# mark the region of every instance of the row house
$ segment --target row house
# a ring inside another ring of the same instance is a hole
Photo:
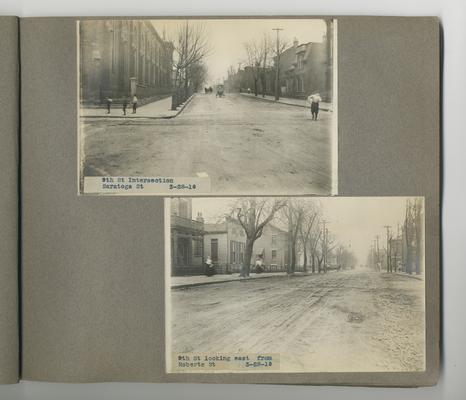
[[[80,81],[81,101],[88,104],[103,102],[106,97],[110,97],[115,101],[120,101],[125,97],[129,98],[136,94],[140,100],[154,100],[171,94],[172,86],[173,44],[161,37],[152,24],[150,20],[95,20],[81,21],[79,26],[80,40],[80,67],[81,77]]]
[[[228,216],[223,222],[215,224],[205,224],[204,245],[204,254],[211,257],[219,273],[228,273],[239,272],[244,261],[244,257],[246,241],[246,236],[244,230],[238,221]],[[288,237],[286,232],[270,224],[264,227],[261,237],[256,240],[254,244],[251,264],[253,265],[258,258],[261,258],[266,271],[285,271],[286,269],[288,254]]]
[[[331,94],[330,80],[327,79],[328,69],[328,64],[331,60],[327,52],[328,48],[325,37],[323,43],[314,43],[312,42],[300,44],[295,40],[292,47],[285,50],[280,57],[280,83],[281,95],[285,97],[291,97],[304,99],[313,93],[319,93],[324,100],[329,101]]]
[[[292,46],[286,49],[281,53],[279,63],[279,96],[304,99],[314,93],[319,93],[325,102],[332,102],[333,82],[333,20],[326,20],[327,30],[321,42],[309,42],[300,44],[295,38]],[[228,91],[235,92],[239,91],[246,92],[249,88],[252,94],[257,89],[258,96],[264,94],[275,95],[276,63],[276,57],[274,57],[274,64],[265,68],[251,66],[247,66],[235,72],[234,70],[229,71],[225,84]]]
[[[191,199],[183,198],[173,198],[171,201],[171,213],[170,217],[171,223],[171,259],[172,275],[195,275],[204,273],[204,254],[203,250],[204,236],[204,221],[201,214],[198,214],[196,220],[192,220],[192,210]]]

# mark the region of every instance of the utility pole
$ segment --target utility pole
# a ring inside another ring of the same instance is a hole
[[[374,269],[375,270],[379,271],[379,270],[376,258],[376,241],[374,238],[371,242],[371,248],[372,262],[372,266]]]
[[[280,55],[280,51],[279,32],[284,29],[282,28],[273,28],[272,30],[276,31],[276,67],[275,88],[275,101],[279,101],[279,71]]]
[[[389,238],[390,232],[389,232],[391,227],[387,225],[383,226],[386,230],[386,249],[387,267],[387,273],[392,272],[391,270],[390,259]]]
[[[375,248],[376,253],[377,257],[377,267],[379,270],[380,272],[380,256],[379,239],[379,235],[376,235],[375,240],[376,245]]]
[[[238,63],[238,70],[237,75],[238,79],[239,93],[241,93],[241,64],[243,63],[239,62]]]

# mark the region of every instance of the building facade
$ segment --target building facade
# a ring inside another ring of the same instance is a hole
[[[117,101],[136,94],[139,99],[156,99],[170,95],[172,91],[173,44],[165,40],[159,34],[153,26],[150,20],[89,20],[80,22],[80,67],[81,75],[80,86],[82,103],[102,103],[107,96]]]
[[[217,268],[217,273],[227,273],[240,272],[244,259],[246,240],[246,236],[244,230],[237,220],[230,218],[226,218],[224,222],[216,224],[205,224],[204,245],[204,253],[206,257],[210,256]],[[270,224],[265,226],[261,237],[256,240],[254,244],[251,260],[251,265],[254,266],[256,259],[261,258],[266,271],[286,271],[288,252],[288,238],[287,233]]]
[[[279,65],[279,96],[303,99],[314,93],[319,93],[324,101],[332,103],[333,97],[333,20],[325,20],[327,28],[321,42],[311,42],[299,44],[297,40],[280,54]],[[274,56],[274,64],[265,68],[252,66],[246,66],[235,71],[231,69],[225,82],[225,86],[229,92],[245,92],[249,90],[253,93],[271,95],[275,95],[276,65],[277,58]]]
[[[304,99],[314,93],[319,93],[324,100],[329,101],[331,94],[331,89],[328,85],[327,73],[328,69],[328,63],[332,61],[327,53],[327,40],[325,36],[322,43],[314,43],[312,42],[300,44],[295,40],[292,47],[285,50],[280,57],[280,85],[281,95],[285,97],[291,97]]]
[[[238,222],[232,218],[225,218],[225,222],[214,224],[205,224],[204,245],[204,254],[211,257],[216,267],[218,273],[228,273],[239,272],[244,261],[244,256],[246,240],[246,236],[244,230]]]
[[[201,214],[198,214],[196,220],[192,220],[192,203],[190,198],[173,198],[171,202],[171,259],[172,275],[195,275],[204,273],[204,221]]]
[[[288,263],[288,233],[270,224],[265,226],[261,237],[255,241],[253,255],[254,259],[253,262],[259,257],[261,257],[266,270],[275,271],[285,271]]]

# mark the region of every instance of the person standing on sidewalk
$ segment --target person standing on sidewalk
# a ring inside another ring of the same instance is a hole
[[[126,111],[128,102],[126,95],[123,99],[122,107],[123,111],[123,115],[126,115]]]
[[[321,98],[319,93],[315,93],[310,95],[307,100],[310,102],[311,106],[311,110],[312,118],[313,120],[317,120],[319,109],[319,102],[322,101],[322,98]]]
[[[111,106],[113,101],[110,97],[107,97],[106,100],[107,114],[110,114],[111,110]]]
[[[205,275],[209,277],[214,275],[215,273],[215,267],[212,260],[210,256],[208,256],[205,263]]]
[[[136,95],[134,95],[132,101],[132,105],[133,109],[132,113],[135,114],[137,109],[137,107],[138,99]]]

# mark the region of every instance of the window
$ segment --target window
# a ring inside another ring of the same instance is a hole
[[[277,257],[277,250],[272,250],[271,254],[272,262],[276,261]]]
[[[240,243],[239,252],[239,262],[242,263],[244,262],[244,253],[245,245],[244,243]]]
[[[230,244],[230,263],[235,264],[236,262],[236,253],[235,244],[237,244],[233,241],[231,241]]]
[[[193,239],[194,251],[194,256],[197,257],[202,257],[202,248],[203,246],[202,239]]]
[[[230,241],[230,263],[233,264],[238,264],[243,262],[244,260],[244,247],[245,247],[244,243],[234,241]]]
[[[303,67],[303,54],[299,54],[297,58],[297,67],[298,69],[302,69]]]
[[[271,245],[273,248],[277,247],[277,235],[272,235],[271,238]]]

